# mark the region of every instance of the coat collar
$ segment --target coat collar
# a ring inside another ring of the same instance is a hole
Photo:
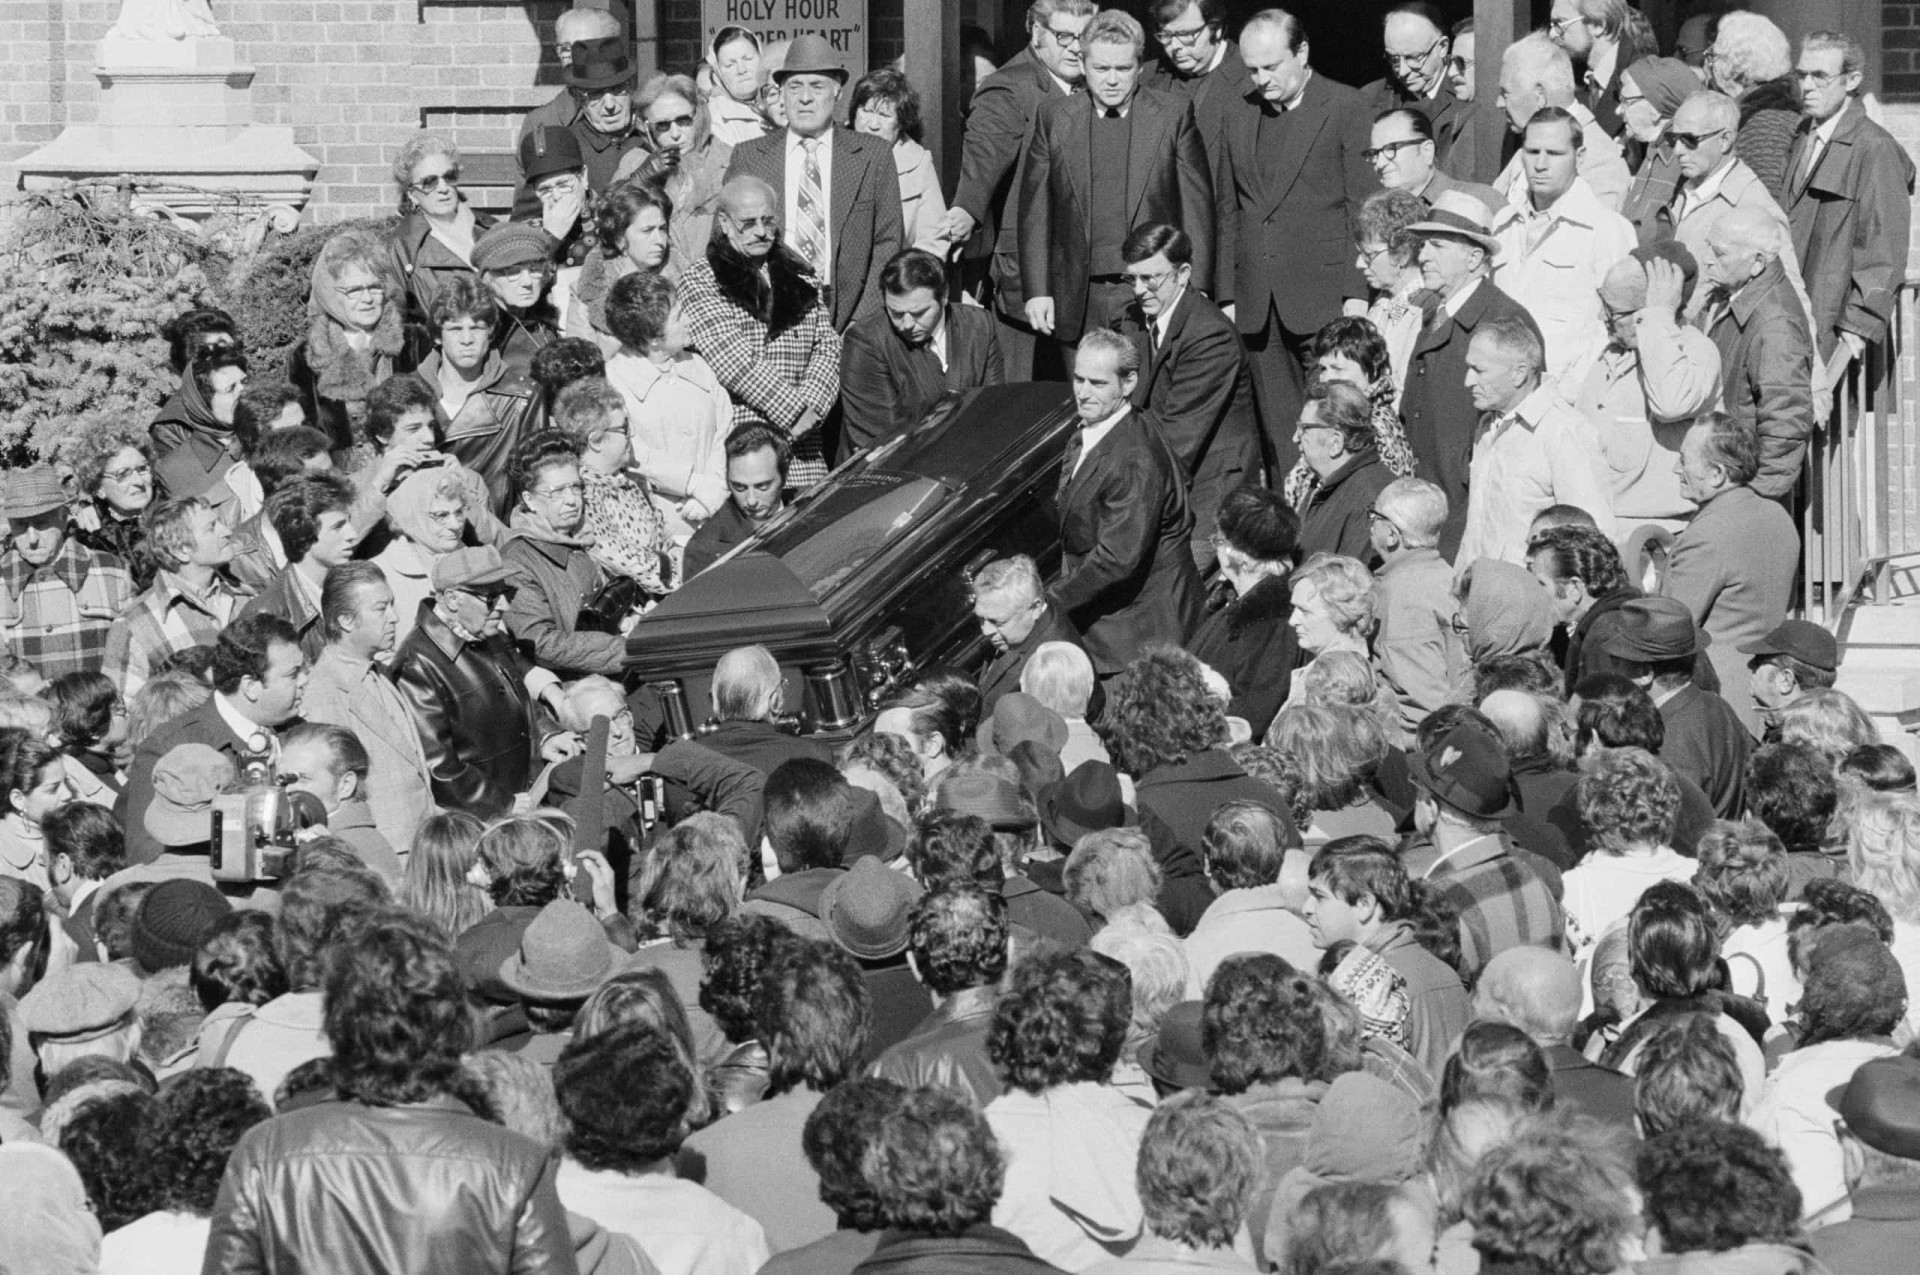
[[[1749,324],[1757,311],[1769,301],[1775,290],[1786,286],[1785,268],[1781,259],[1776,258],[1759,274],[1733,294],[1727,307],[1735,323],[1743,329]]]
[[[73,594],[80,594],[94,561],[94,556],[70,532],[58,552],[45,564],[39,567],[30,566],[16,549],[8,546],[4,559],[0,559],[0,578],[4,579],[8,592],[14,599],[18,599],[30,583],[41,578],[61,581]]]
[[[1195,753],[1183,762],[1164,763],[1136,779],[1136,788],[1142,788],[1192,782],[1207,782],[1243,777],[1246,771],[1222,748],[1208,748]]]
[[[769,340],[800,324],[821,298],[801,259],[783,243],[776,246],[768,261],[768,277],[763,278],[757,267],[731,245],[723,235],[716,234],[708,245],[707,258],[715,278],[716,288],[724,298],[768,327]]]

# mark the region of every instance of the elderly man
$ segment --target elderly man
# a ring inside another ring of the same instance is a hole
[[[1869,344],[1881,340],[1906,269],[1915,167],[1905,147],[1869,117],[1857,99],[1863,83],[1864,50],[1852,36],[1825,30],[1803,40],[1797,70],[1804,116],[1788,162],[1787,206],[1793,247],[1802,268],[1813,308],[1813,332],[1829,385],[1837,380],[1847,361],[1859,358]]]
[[[1569,1044],[1582,1012],[1582,974],[1568,956],[1535,945],[1515,947],[1495,956],[1484,969],[1472,997],[1474,1019],[1505,1023],[1527,1034],[1544,1051],[1558,1108],[1565,1107],[1632,1136],[1636,1136],[1633,1079],[1589,1060]]]
[[[1722,15],[1704,65],[1711,86],[1738,101],[1741,116],[1734,151],[1757,174],[1775,200],[1784,206],[1788,201],[1789,160],[1795,133],[1801,122],[1790,43],[1779,26],[1754,11],[1738,10]]]
[[[916,423],[947,392],[1005,383],[1005,368],[992,319],[982,307],[949,303],[946,264],[931,253],[908,247],[886,263],[881,272],[882,310],[856,322],[843,337],[841,377],[844,422],[840,458],[891,439]]]
[[[1108,329],[1091,329],[1082,339],[1074,359],[1073,390],[1079,423],[1062,464],[1060,494],[1062,568],[1049,596],[1085,637],[1085,646],[1101,676],[1116,675],[1150,643],[1180,644],[1201,620],[1202,593],[1190,546],[1192,519],[1179,462],[1149,414],[1133,408],[1129,401],[1138,380],[1138,354],[1131,342]]]
[[[49,681],[70,672],[99,672],[106,656],[112,625],[134,599],[134,584],[127,565],[115,555],[88,549],[69,534],[69,501],[52,466],[34,465],[12,470],[0,478],[0,520],[7,527],[7,540],[0,554],[0,633],[5,649],[26,659]]]
[[[1506,113],[1511,132],[1521,136],[1537,112],[1548,105],[1564,109],[1576,120],[1581,134],[1576,169],[1598,200],[1609,209],[1618,210],[1631,187],[1631,176],[1620,147],[1597,122],[1589,109],[1578,102],[1572,65],[1568,55],[1543,32],[1535,32],[1508,46],[1503,55],[1497,106]],[[1493,184],[1509,202],[1521,202],[1527,193],[1522,156],[1517,153]]]
[[[1589,420],[1603,452],[1619,534],[1624,537],[1641,525],[1655,524],[1674,531],[1694,507],[1679,485],[1677,464],[1681,440],[1693,417],[1717,402],[1721,384],[1720,351],[1703,332],[1678,320],[1696,286],[1698,264],[1685,247],[1669,239],[1633,250],[1609,270],[1597,294],[1606,316],[1608,340],[1588,372],[1573,403]]]
[[[1482,201],[1491,216],[1501,210],[1506,200],[1493,187],[1451,177],[1438,166],[1437,142],[1431,120],[1418,107],[1395,107],[1382,111],[1374,119],[1369,148],[1363,153],[1384,188],[1408,191],[1432,203],[1443,193],[1456,190]]]
[[[1847,1219],[1812,1231],[1813,1254],[1835,1275],[1870,1275],[1905,1268],[1920,1241],[1920,1134],[1920,1059],[1901,1057],[1872,1059],[1856,1068],[1834,1098],[1851,1212]]]
[[[1686,604],[1676,598],[1662,596],[1629,600],[1616,609],[1617,622],[1593,639],[1607,655],[1614,657],[1622,673],[1647,691],[1661,714],[1666,733],[1658,755],[1679,773],[1699,785],[1720,818],[1737,818],[1745,812],[1745,769],[1755,741],[1731,705],[1719,695],[1696,686],[1693,675],[1701,643],[1699,631]]]
[[[1383,18],[1382,43],[1389,74],[1362,87],[1361,94],[1375,115],[1398,107],[1415,109],[1429,121],[1438,163],[1445,163],[1469,111],[1449,86],[1448,68],[1453,49],[1440,11],[1426,0],[1407,0],[1388,9]]]
[[[1331,553],[1368,560],[1373,499],[1394,477],[1381,460],[1372,424],[1371,403],[1365,392],[1342,382],[1322,382],[1310,388],[1295,433],[1296,444],[1313,478],[1300,502],[1299,554],[1303,560],[1317,553]]]
[[[236,547],[233,532],[203,498],[165,502],[150,509],[144,519],[147,551],[159,566],[152,584],[114,621],[107,637],[101,669],[129,700],[141,688],[155,667],[177,652],[212,642],[239,610],[241,596],[223,568],[233,560]]]
[[[566,128],[539,127],[521,139],[519,161],[522,178],[535,201],[538,224],[555,240],[554,257],[556,265],[579,266],[595,243],[590,212],[595,193],[590,188],[585,156],[575,135]]]
[[[1041,105],[1020,188],[1020,259],[1026,319],[1036,332],[1051,337],[1060,360],[1085,330],[1111,325],[1132,298],[1121,250],[1132,228],[1163,222],[1183,227],[1190,237],[1193,274],[1204,291],[1214,285],[1214,193],[1206,151],[1201,143],[1191,107],[1176,96],[1139,86],[1139,71],[1145,36],[1139,22],[1120,10],[1098,14],[1082,36],[1087,92]]]
[[[1570,504],[1590,513],[1602,531],[1611,534],[1613,521],[1609,485],[1602,471],[1601,446],[1591,422],[1541,382],[1543,354],[1537,334],[1525,323],[1509,319],[1490,322],[1475,332],[1468,351],[1466,384],[1483,422],[1472,447],[1467,525],[1458,560],[1467,564],[1484,557],[1525,565],[1531,520],[1551,505]]]
[[[1435,548],[1447,519],[1447,496],[1436,484],[1417,478],[1402,478],[1387,485],[1375,499],[1370,516],[1371,545],[1382,564],[1375,574],[1375,610],[1379,626],[1372,644],[1378,668],[1400,705],[1402,724],[1410,729],[1443,704],[1469,702],[1472,688],[1472,669],[1456,619],[1459,610],[1453,589],[1453,570]]]
[[[1031,655],[1046,642],[1065,642],[1077,647],[1082,644],[1079,633],[1050,602],[1035,562],[1024,554],[989,562],[972,577],[973,612],[994,654],[979,678],[982,717],[989,716],[1000,697],[1020,689],[1021,676]]]
[[[558,242],[540,226],[524,222],[499,222],[480,235],[474,246],[470,260],[500,309],[490,341],[490,352],[498,352],[511,377],[521,381],[529,376],[534,355],[558,338],[558,318],[547,297],[555,275]]]
[[[1377,185],[1364,158],[1371,115],[1358,92],[1313,73],[1307,32],[1297,17],[1273,8],[1253,15],[1241,32],[1241,49],[1255,90],[1231,111],[1217,167],[1219,254],[1214,295],[1245,337],[1253,360],[1258,411],[1265,436],[1269,473],[1289,473],[1297,456],[1289,436],[1304,400],[1308,342],[1323,326],[1344,312],[1363,313],[1367,284],[1354,258],[1332,248],[1349,242],[1358,209]],[[1325,245],[1325,251],[1302,252],[1306,244]]]
[[[1711,639],[1708,651],[1724,697],[1751,733],[1759,735],[1759,720],[1749,688],[1748,658],[1741,645],[1761,640],[1785,620],[1792,601],[1799,538],[1792,518],[1779,502],[1758,497],[1749,485],[1760,468],[1760,443],[1753,422],[1711,413],[1702,416],[1686,434],[1678,465],[1682,489],[1699,507],[1673,543],[1664,592],[1686,605],[1695,622]]]
[[[755,176],[769,188],[792,247],[805,262],[830,313],[836,333],[880,309],[880,270],[904,246],[901,198],[895,162],[885,141],[838,126],[833,113],[848,74],[824,37],[810,32],[791,41],[784,64],[771,73],[787,115],[786,128],[735,146],[727,171],[728,178]]]
[[[756,645],[732,649],[716,663],[709,696],[718,728],[700,737],[701,745],[769,774],[787,760],[806,759],[833,764],[833,750],[817,740],[786,734],[775,725],[775,718],[786,709],[787,681],[774,657],[765,647]]]
[[[782,242],[781,202],[773,186],[756,177],[732,177],[722,189],[716,233],[703,260],[690,264],[680,282],[680,294],[690,336],[734,400],[733,427],[762,423],[785,431],[794,448],[789,483],[801,491],[817,485],[828,472],[818,429],[839,395],[841,342],[807,261]]]
[[[554,122],[574,139],[585,169],[585,183],[558,196],[543,197],[535,192],[533,175],[523,167],[513,210],[517,219],[571,222],[581,218],[593,195],[611,188],[622,159],[645,144],[632,107],[637,77],[631,42],[621,36],[616,18],[613,31],[574,39],[562,70],[568,109],[565,117]],[[521,125],[519,151],[523,164],[529,155],[528,145],[551,121],[534,117],[542,113],[555,114],[556,100],[531,113]]]
[[[1750,657],[1747,664],[1754,710],[1763,721],[1770,721],[1780,710],[1815,690],[1831,689],[1835,683],[1839,656],[1835,637],[1821,625],[1807,620],[1785,619],[1766,635],[1741,644],[1737,650]]]
[[[610,9],[587,7],[582,3],[558,15],[553,24],[555,62],[564,69],[570,64],[574,43],[618,37],[621,33],[621,21]],[[541,126],[566,128],[580,113],[572,88],[564,87],[548,101],[528,112],[521,122],[518,138],[523,140]]]
[[[1151,223],[1132,232],[1122,245],[1123,270],[1134,298],[1115,326],[1134,341],[1144,371],[1133,392],[1133,405],[1152,414],[1189,476],[1188,497],[1196,522],[1192,544],[1196,563],[1204,569],[1214,560],[1210,534],[1224,494],[1244,482],[1258,482],[1264,474],[1250,363],[1234,324],[1199,289],[1193,276],[1191,237],[1175,226]]]
[[[1607,271],[1637,245],[1632,225],[1600,199],[1577,170],[1584,143],[1578,121],[1564,109],[1543,106],[1526,124],[1519,158],[1525,178],[1525,191],[1514,190],[1509,203],[1497,213],[1492,226],[1500,245],[1493,280],[1532,314],[1546,342],[1545,380],[1569,397],[1579,386],[1605,334],[1604,312],[1596,292]]]
[[[1034,0],[1026,15],[1029,45],[977,86],[968,114],[959,179],[946,221],[946,239],[964,246],[963,259],[976,262],[987,256],[994,308],[1010,380],[1032,379],[1035,334],[1026,321],[1020,275],[1019,198],[1034,118],[1043,103],[1071,95],[1084,79],[1080,37],[1099,9],[1094,0]]]
[[[1748,209],[1723,216],[1711,229],[1703,270],[1716,295],[1697,320],[1721,351],[1723,404],[1730,417],[1756,425],[1761,439],[1761,469],[1750,485],[1763,496],[1783,501],[1789,498],[1799,479],[1815,415],[1811,384],[1812,344],[1805,311],[1780,258],[1789,241],[1770,217]]]
[[[1620,113],[1620,73],[1634,57],[1622,58],[1623,45],[1632,42],[1640,54],[1653,52],[1652,48],[1637,48],[1639,42],[1627,27],[1637,16],[1627,0],[1553,0],[1548,31],[1554,42],[1567,52],[1579,72],[1578,100],[1592,112],[1598,124],[1609,136],[1619,138],[1625,125]]]
[[[1401,409],[1419,470],[1440,486],[1450,510],[1438,547],[1441,556],[1452,560],[1466,526],[1469,462],[1479,414],[1465,385],[1469,344],[1475,331],[1490,321],[1509,319],[1534,324],[1526,309],[1495,285],[1489,276],[1500,245],[1490,231],[1491,214],[1478,200],[1456,191],[1439,196],[1428,219],[1407,228],[1420,239],[1418,256],[1425,285],[1437,297],[1437,309],[1416,340],[1406,376]]]
[[[1148,13],[1162,54],[1142,70],[1143,85],[1188,101],[1193,107],[1196,125],[1212,166],[1216,164],[1227,115],[1254,88],[1237,44],[1225,35],[1229,7],[1224,0],[1154,0]]]

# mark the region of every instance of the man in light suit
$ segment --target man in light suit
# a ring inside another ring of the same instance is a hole
[[[1215,297],[1246,339],[1255,372],[1255,391],[1270,473],[1288,473],[1298,453],[1291,437],[1304,399],[1307,344],[1319,329],[1344,312],[1363,313],[1368,287],[1352,253],[1354,219],[1363,200],[1378,187],[1365,159],[1372,115],[1357,91],[1313,73],[1306,31],[1292,15],[1276,8],[1253,15],[1242,31],[1240,48],[1255,89],[1238,103],[1228,120],[1217,193],[1219,244]]]
[[[881,270],[882,312],[856,322],[844,336],[841,354],[841,390],[844,421],[840,459],[893,437],[920,419],[941,396],[951,391],[1005,383],[1006,375],[993,320],[982,307],[948,303],[945,263],[930,253],[909,247],[894,257]]]
[[[1207,159],[1190,106],[1175,97],[1138,86],[1145,35],[1140,23],[1124,12],[1108,9],[1097,16],[1082,38],[1088,93],[1044,104],[1038,113],[1020,192],[1020,263],[1027,321],[1038,333],[1052,338],[1053,362],[1041,362],[1046,346],[1036,356],[1036,372],[1065,369],[1065,353],[1087,329],[1109,326],[1131,300],[1120,247],[1132,227],[1158,221],[1183,226],[1193,241],[1194,275],[1203,289],[1213,280],[1213,194]]]
[[[962,245],[962,262],[987,273],[1009,378],[1018,381],[1032,378],[1034,334],[1026,320],[1018,254],[1020,239],[1019,194],[1035,116],[1043,103],[1068,96],[1081,88],[1084,77],[1080,38],[1099,7],[1093,0],[1034,0],[1027,14],[1030,44],[977,86],[969,108],[958,183],[946,220],[947,242]]]
[[[848,74],[824,38],[810,33],[793,40],[782,68],[774,73],[787,114],[788,128],[735,147],[726,177],[755,176],[773,188],[788,243],[808,262],[822,287],[836,333],[880,308],[879,272],[903,245],[903,219],[897,170],[889,146],[882,140],[838,126],[833,113]]]
[[[1864,53],[1857,39],[1834,32],[1815,32],[1804,39],[1797,68],[1805,115],[1789,158],[1787,207],[1791,237],[1811,297],[1818,356],[1827,363],[1826,383],[1836,382],[1847,361],[1861,356],[1867,346],[1882,339],[1907,264],[1915,165],[1905,148],[1867,115],[1855,96],[1861,90]]]
[[[1060,494],[1062,565],[1050,599],[1084,635],[1084,645],[1100,677],[1112,677],[1154,642],[1180,646],[1201,620],[1202,590],[1190,548],[1192,523],[1179,462],[1152,419],[1128,402],[1138,379],[1138,354],[1131,341],[1107,328],[1093,328],[1084,335],[1074,358],[1073,388],[1079,423],[1062,464]]]
[[[1452,91],[1447,71],[1453,48],[1442,15],[1428,0],[1408,0],[1389,9],[1383,18],[1382,39],[1389,75],[1369,83],[1360,90],[1373,117],[1393,108],[1415,109],[1430,122],[1438,163],[1446,164],[1454,141],[1470,112]]]
[[[1239,335],[1229,319],[1193,285],[1190,238],[1177,227],[1155,223],[1135,230],[1121,247],[1134,300],[1115,325],[1134,342],[1143,369],[1131,396],[1134,406],[1151,414],[1182,464],[1195,525],[1191,542],[1196,563],[1203,570],[1212,565],[1216,515],[1227,493],[1243,484],[1263,485],[1264,476],[1249,360]]]

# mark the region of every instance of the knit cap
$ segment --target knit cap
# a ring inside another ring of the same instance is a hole
[[[525,222],[501,222],[484,232],[474,246],[470,259],[474,268],[481,271],[499,269],[529,262],[551,260],[556,246],[554,239],[540,226]]]
[[[204,882],[190,879],[176,879],[160,882],[146,896],[135,915],[132,934],[132,952],[139,967],[148,974],[191,963],[197,949],[213,926],[232,911],[232,905],[218,890]]]

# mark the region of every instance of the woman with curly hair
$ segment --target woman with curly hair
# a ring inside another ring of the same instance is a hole
[[[1576,794],[1579,815],[1588,832],[1591,852],[1564,875],[1564,906],[1569,940],[1578,956],[1590,950],[1605,930],[1626,917],[1647,887],[1657,881],[1691,881],[1697,864],[1671,848],[1671,840],[1681,797],[1671,767],[1643,750],[1628,749],[1596,750],[1583,758]]]
[[[1400,816],[1373,787],[1374,777],[1389,755],[1389,746],[1377,713],[1369,709],[1302,704],[1287,705],[1275,718],[1266,743],[1292,756],[1300,765],[1303,783],[1302,795],[1314,813],[1310,825],[1301,833],[1309,850],[1347,836],[1395,837]]]
[[[1290,576],[1292,609],[1290,620],[1301,652],[1317,658],[1322,654],[1345,650],[1370,659],[1370,644],[1377,625],[1375,583],[1371,572],[1357,558],[1327,553],[1316,553]],[[1304,680],[1314,661],[1310,659],[1291,672],[1288,699],[1296,703],[1304,698]]]
[[[1489,1269],[1525,1271],[1532,1275],[1612,1275],[1637,1257],[1641,1223],[1631,1170],[1622,1148],[1598,1124],[1577,1119],[1532,1122],[1482,1156],[1461,1200],[1461,1213],[1473,1226],[1474,1245]]]
[[[878,1216],[887,1231],[886,1242],[864,1266],[871,1272],[951,1269],[962,1265],[1009,1275],[1051,1275],[1057,1268],[991,1222],[1003,1193],[1008,1159],[987,1119],[959,1093],[939,1086],[910,1089],[879,1125],[862,1159],[863,1176],[875,1192]]]
[[[1786,1022],[1789,1007],[1799,1001],[1800,986],[1789,952],[1787,919],[1779,912],[1789,890],[1788,856],[1780,838],[1755,819],[1713,822],[1695,844],[1697,868],[1691,882],[1711,908],[1729,978],[1729,989],[1763,1005],[1775,1026]]]
[[[394,159],[391,171],[399,203],[400,222],[387,236],[386,244],[392,274],[405,284],[406,317],[414,323],[424,323],[441,288],[452,279],[470,274],[472,250],[479,235],[492,225],[492,218],[475,212],[460,192],[461,156],[457,145],[441,135],[423,131],[411,137]]]
[[[710,933],[738,912],[745,888],[748,847],[735,819],[708,811],[683,819],[645,851],[632,880],[627,910],[642,943],[634,956],[635,966],[659,969],[667,975],[693,1023],[701,1058],[710,1061],[725,1051],[724,1033],[702,1006],[705,948]]]
[[[1150,1112],[1109,1083],[1131,1019],[1131,998],[1126,967],[1094,952],[1083,951],[1031,955],[1013,967],[994,1013],[986,1051],[1007,1088],[985,1108],[986,1121],[1008,1156],[1005,1188],[993,1213],[993,1223],[1022,1238],[1040,1260],[1069,1271],[1082,1271],[1139,1238],[1144,1221],[1133,1170]]]
[[[616,353],[621,343],[608,318],[607,304],[614,285],[631,274],[642,273],[677,278],[680,266],[692,258],[672,259],[671,227],[676,215],[675,201],[659,183],[636,176],[615,185],[593,205],[593,247],[579,266],[564,268],[557,273],[552,299],[561,316],[561,336],[591,340],[606,357]],[[645,152],[629,151],[623,166],[643,161]]]
[[[1431,208],[1426,200],[1406,190],[1379,190],[1366,198],[1356,218],[1357,263],[1365,276],[1373,296],[1366,316],[1384,347],[1391,393],[1390,406],[1397,412],[1412,352],[1425,316],[1415,297],[1425,286],[1417,258],[1420,240],[1408,227],[1427,218]],[[1379,378],[1368,376],[1361,388],[1367,388]]]
[[[289,355],[288,378],[300,392],[307,420],[327,435],[337,458],[362,441],[366,397],[374,387],[394,375],[413,371],[424,352],[405,324],[405,292],[395,276],[385,243],[370,231],[354,228],[335,233],[317,253],[311,271],[307,335]]]
[[[1163,858],[1161,866],[1170,878],[1198,872],[1206,827],[1215,809],[1231,800],[1252,800],[1284,813],[1288,802],[1273,786],[1249,776],[1226,750],[1229,738],[1224,705],[1208,686],[1201,664],[1192,655],[1172,647],[1152,647],[1107,686],[1107,704],[1097,727],[1118,770],[1133,777],[1138,805],[1143,812],[1150,811],[1173,833],[1177,854]]]
[[[136,589],[143,591],[151,584],[157,566],[139,550],[144,537],[141,516],[155,501],[156,483],[152,443],[144,432],[122,427],[97,431],[76,442],[65,455],[73,470],[73,489],[81,497],[70,506],[72,534],[85,548],[118,556],[133,575]]]
[[[1885,906],[1892,920],[1893,934],[1890,947],[1906,978],[1911,1001],[1920,989],[1920,801],[1910,794],[1873,794],[1856,805],[1847,829],[1846,846],[1854,884],[1876,896]],[[1905,1020],[1912,1030],[1920,1031],[1920,1008],[1910,1003]]]

